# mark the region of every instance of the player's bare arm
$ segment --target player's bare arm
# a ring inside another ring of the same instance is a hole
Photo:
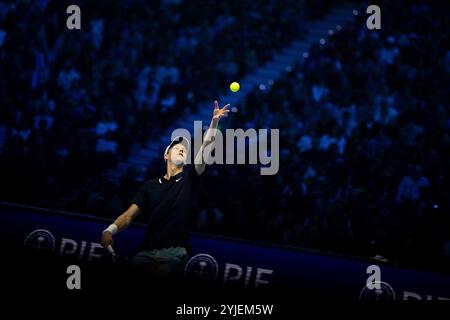
[[[106,248],[110,245],[113,245],[113,234],[114,234],[127,228],[132,222],[140,212],[140,208],[136,204],[132,204],[126,211],[117,218],[109,228],[103,231],[101,244]]]
[[[214,107],[212,119],[209,127],[204,136],[203,143],[194,159],[195,167],[196,171],[199,175],[203,173],[205,169],[207,160],[208,160],[210,154],[207,152],[204,156],[204,151],[207,146],[211,143],[213,143],[216,135],[218,125],[221,118],[225,116],[229,111],[229,104],[225,105],[223,108],[219,108],[219,104],[216,99],[214,102]]]

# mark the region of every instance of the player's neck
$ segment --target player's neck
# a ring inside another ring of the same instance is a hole
[[[183,171],[183,166],[177,166],[173,164],[169,163],[167,165],[167,171],[164,177],[167,181],[168,180],[172,177]]]

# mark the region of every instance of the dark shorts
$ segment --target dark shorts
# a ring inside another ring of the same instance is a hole
[[[166,248],[147,251],[141,251],[136,254],[132,261],[132,268],[134,273],[143,280],[175,280],[183,278],[184,268],[188,257],[186,249],[182,247],[172,247],[170,248]]]

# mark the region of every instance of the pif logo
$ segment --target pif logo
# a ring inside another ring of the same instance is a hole
[[[223,283],[230,283],[240,284],[246,287],[250,286],[257,287],[261,285],[268,285],[270,281],[264,278],[269,275],[273,274],[273,270],[248,266],[245,269],[240,265],[229,263],[225,263],[224,267],[219,280]],[[210,255],[201,253],[190,258],[186,264],[184,272],[185,276],[193,279],[205,281],[216,281],[219,275],[219,270],[218,261]]]
[[[53,252],[55,248],[55,239],[51,232],[47,230],[43,229],[37,229],[32,232],[28,234],[24,241],[24,247],[31,250],[39,252]]]

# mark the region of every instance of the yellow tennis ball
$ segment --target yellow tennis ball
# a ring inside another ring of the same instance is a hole
[[[230,85],[230,90],[233,92],[237,92],[240,88],[240,86],[238,82],[232,82]]]

